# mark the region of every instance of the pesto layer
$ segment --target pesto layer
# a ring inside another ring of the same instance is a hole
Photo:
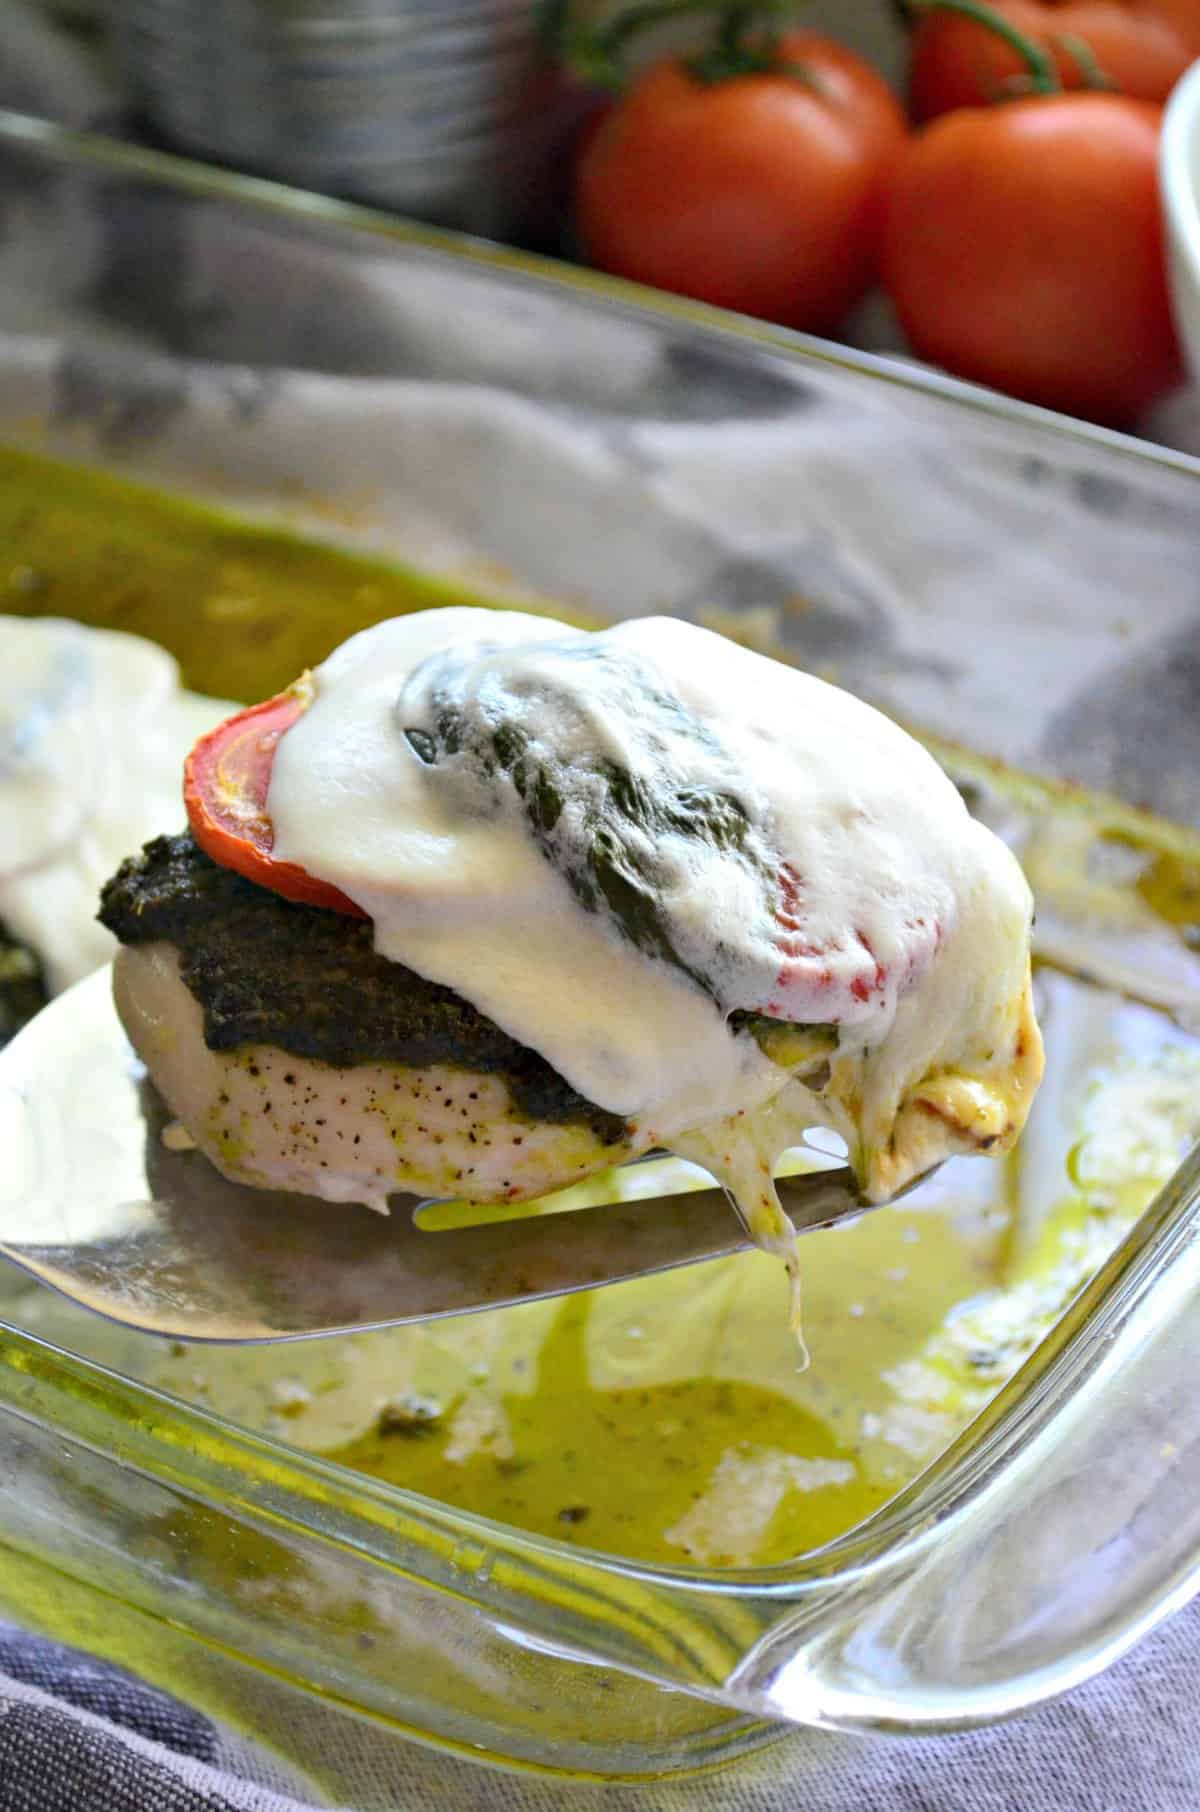
[[[154,839],[121,866],[102,891],[99,920],[125,945],[167,941],[179,949],[182,978],[203,1009],[205,1042],[213,1051],[263,1044],[343,1068],[365,1063],[393,1063],[415,1068],[447,1063],[503,1077],[519,1110],[535,1120],[586,1123],[603,1142],[617,1142],[626,1132],[625,1120],[586,1101],[538,1054],[514,1040],[457,994],[374,952],[370,921],[288,901],[215,863],[185,834]]]
[[[47,990],[42,967],[36,954],[12,935],[0,919],[0,1048],[13,1038],[22,1027],[47,1001]]]

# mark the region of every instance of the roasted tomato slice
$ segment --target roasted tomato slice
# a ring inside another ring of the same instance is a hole
[[[340,890],[310,875],[302,867],[273,858],[274,830],[265,807],[277,742],[312,703],[312,687],[306,675],[282,694],[234,715],[197,741],[184,765],[184,800],[192,833],[198,845],[216,862],[289,899],[361,918],[368,916]]]

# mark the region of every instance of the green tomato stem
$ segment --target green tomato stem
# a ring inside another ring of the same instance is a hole
[[[967,18],[995,34],[1020,56],[1026,67],[1029,92],[1044,95],[1062,92],[1054,59],[1035,42],[982,0],[907,0],[914,16],[937,11],[953,12]]]
[[[699,79],[709,83],[747,72],[772,69],[779,34],[801,0],[639,0],[599,27],[570,27],[569,0],[543,0],[542,18],[552,20],[564,59],[580,74],[595,83],[617,90],[624,84],[624,54],[633,39],[650,28],[678,18],[700,15],[715,19],[715,42],[687,62],[689,70]]]
[[[1117,86],[1100,65],[1090,45],[1078,36],[1073,34],[1057,36],[1053,41],[1073,59],[1088,89],[1100,91],[1113,91]]]

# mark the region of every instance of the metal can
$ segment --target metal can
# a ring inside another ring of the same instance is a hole
[[[137,104],[156,133],[188,153],[306,187],[407,212],[470,231],[502,236],[517,226],[541,177],[548,150],[546,120],[537,104],[541,76],[535,0],[116,0],[112,10],[115,45]]]

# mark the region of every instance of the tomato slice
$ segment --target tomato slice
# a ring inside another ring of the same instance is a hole
[[[362,918],[369,916],[337,888],[316,878],[296,864],[276,860],[272,854],[274,831],[265,806],[278,741],[306,710],[314,697],[307,675],[283,693],[232,716],[196,742],[184,765],[184,800],[194,840],[213,860],[288,899]]]

